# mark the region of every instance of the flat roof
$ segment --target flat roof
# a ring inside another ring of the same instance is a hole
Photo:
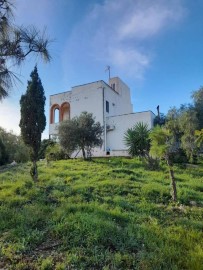
[[[77,85],[70,88],[72,89],[77,87],[81,87],[87,85],[96,83],[101,82],[103,83],[114,92],[117,94],[118,94],[118,92],[114,90],[111,86],[104,81],[103,80],[100,80],[92,82],[79,85]],[[72,92],[72,90],[67,90],[69,91],[66,91],[50,95],[50,96],[54,96],[67,93],[70,92]]]
[[[138,114],[147,112],[151,112],[155,117],[155,114],[150,110],[146,110],[148,111],[135,112],[124,114],[109,116],[105,117],[108,118],[122,116],[127,115],[125,116],[133,114]]]

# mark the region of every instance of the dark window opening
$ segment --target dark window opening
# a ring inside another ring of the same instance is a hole
[[[106,112],[109,113],[109,103],[110,102],[106,101]]]
[[[106,150],[106,155],[110,155],[110,149],[109,146]]]
[[[115,83],[112,83],[111,86],[111,88],[115,90]]]

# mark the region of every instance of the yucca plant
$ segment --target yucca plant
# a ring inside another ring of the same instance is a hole
[[[125,132],[124,137],[124,142],[125,144],[128,148],[128,153],[132,156],[144,157],[148,156],[150,145],[149,132],[148,125],[143,123],[144,122],[139,122],[132,128],[130,128]]]

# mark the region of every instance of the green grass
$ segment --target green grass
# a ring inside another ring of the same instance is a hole
[[[177,178],[178,204],[170,202],[170,182],[167,169],[164,165],[159,171],[152,171],[146,170],[142,162],[136,159],[118,158],[101,159],[88,162],[79,159],[75,160],[52,162],[47,166],[44,162],[39,162],[39,182],[34,185],[29,175],[30,164],[20,165],[6,169],[0,172],[0,268],[11,269],[56,269],[60,270],[65,269],[152,269],[156,270],[161,269],[173,270],[178,269],[199,270],[203,269],[203,163],[196,167],[187,168],[175,167],[175,177]]]

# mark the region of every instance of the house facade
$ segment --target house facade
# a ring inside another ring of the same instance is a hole
[[[104,156],[108,155],[115,156],[123,156],[128,155],[126,146],[123,141],[124,134],[127,130],[129,128],[133,127],[136,123],[141,122],[146,123],[150,129],[152,128],[155,115],[150,111],[135,113],[133,113],[133,107],[131,103],[130,89],[120,78],[116,77],[109,79],[109,84],[103,81],[103,80],[72,87],[71,91],[61,93],[50,96],[50,116],[49,135],[50,137],[57,136],[58,132],[58,126],[61,121],[71,119],[75,116],[79,116],[81,112],[86,111],[93,114],[96,121],[99,121],[104,128],[103,137],[103,143],[102,147],[93,149],[92,154],[94,156]]]

